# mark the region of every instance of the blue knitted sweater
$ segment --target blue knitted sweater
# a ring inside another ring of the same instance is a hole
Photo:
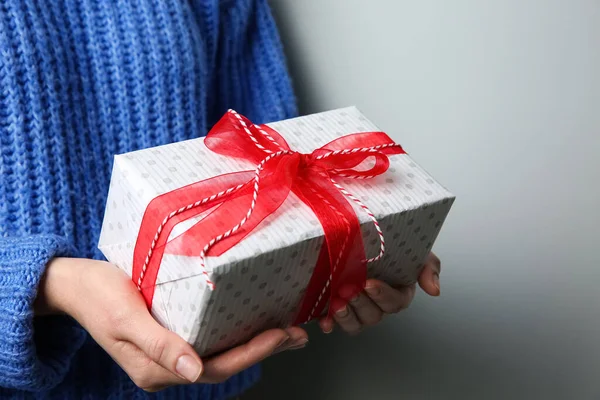
[[[230,106],[260,123],[294,116],[295,105],[277,33],[266,0],[3,0],[0,7],[0,398],[114,399],[157,398],[223,399],[236,395],[258,379],[258,366],[250,369],[220,385],[179,386],[151,396],[137,389],[130,379],[75,322],[66,317],[34,318],[32,306],[45,265],[53,256],[102,257],[96,249],[114,154],[201,136]]]

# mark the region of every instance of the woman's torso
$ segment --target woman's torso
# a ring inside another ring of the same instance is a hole
[[[96,247],[102,219],[114,154],[200,136],[229,107],[235,108],[259,122],[294,116],[295,107],[278,40],[265,0],[218,1],[144,0],[139,1],[71,0],[9,0],[0,5],[0,236],[52,233],[69,239],[82,257],[101,257]],[[85,379],[127,381],[112,363],[103,374]],[[81,356],[75,361],[78,368],[85,372],[87,360]],[[111,388],[113,382],[103,382],[107,394],[120,395]],[[82,374],[74,372],[70,379],[81,379]],[[107,362],[102,355],[99,363]],[[63,386],[73,385],[68,380]]]

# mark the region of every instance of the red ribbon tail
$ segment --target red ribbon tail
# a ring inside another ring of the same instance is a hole
[[[324,242],[314,271],[308,286],[296,321],[305,322],[316,317],[320,316],[325,306],[329,303],[328,315],[345,306],[350,299],[359,294],[364,287],[366,279],[366,260],[360,227],[356,214],[345,198],[331,183],[328,177],[318,170],[313,170],[298,179],[294,187],[294,193],[300,197],[312,210],[318,218],[324,230]]]
[[[237,173],[224,175],[198,182],[164,194],[153,199],[146,208],[143,216],[134,250],[132,273],[132,280],[138,286],[149,308],[151,307],[155,285],[160,265],[170,233],[177,223],[203,213],[220,204],[238,191],[242,192],[252,176],[251,172],[245,171]],[[228,189],[241,187],[237,190],[228,192]],[[224,194],[212,198],[212,196],[220,193]]]

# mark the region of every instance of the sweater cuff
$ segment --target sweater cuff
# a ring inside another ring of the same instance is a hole
[[[74,251],[66,239],[53,235],[33,235],[17,238],[0,238],[0,338],[0,387],[33,391],[48,390],[62,381],[69,369],[71,359],[85,341],[86,333],[76,322],[66,316],[53,316],[34,318],[33,304],[36,298],[38,287],[47,263],[54,257],[73,255]]]

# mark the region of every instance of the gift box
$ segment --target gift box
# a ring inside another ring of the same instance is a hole
[[[142,293],[155,319],[193,345],[200,355],[210,355],[246,341],[260,331],[308,321],[352,296],[368,276],[397,286],[415,283],[455,197],[406,154],[356,108],[350,107],[257,126],[233,111],[228,112],[207,137],[170,144],[115,156],[99,247],[108,260],[129,274]]]

